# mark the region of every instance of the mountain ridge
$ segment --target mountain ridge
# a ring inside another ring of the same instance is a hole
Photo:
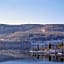
[[[63,39],[64,35],[64,25],[62,24],[48,24],[44,25],[40,24],[30,24],[16,25],[8,25],[2,24],[4,25],[0,24],[0,41],[16,41],[29,40],[29,39],[31,36],[30,37],[31,33],[33,36],[37,34],[40,34],[39,35],[39,36],[37,35],[37,37],[40,37],[41,35],[43,38],[41,39],[47,38],[45,39],[49,38],[52,39],[50,37],[54,38],[55,36],[55,38],[62,37]],[[42,36],[43,34],[44,36]]]

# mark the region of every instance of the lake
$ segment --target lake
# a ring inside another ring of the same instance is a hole
[[[37,60],[33,60],[29,59],[31,60],[25,59],[21,59],[23,60],[16,60],[10,61],[0,62],[0,64],[64,64],[63,62],[57,62],[49,61]]]

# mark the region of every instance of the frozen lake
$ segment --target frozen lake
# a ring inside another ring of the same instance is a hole
[[[0,64],[64,64],[63,62],[54,62],[50,61],[52,62],[40,60],[27,60],[29,59],[25,60],[27,59],[23,59],[21,60],[16,60],[10,61],[0,62]]]

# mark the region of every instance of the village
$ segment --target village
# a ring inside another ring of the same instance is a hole
[[[53,60],[54,61],[64,61],[64,39],[60,40],[50,40],[46,41],[36,40],[34,38],[32,39],[31,37],[31,47],[30,52],[32,57],[39,59],[48,59],[49,61]]]

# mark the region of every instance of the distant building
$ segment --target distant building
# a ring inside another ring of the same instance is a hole
[[[64,40],[49,40],[43,41],[42,39],[36,38],[30,38],[31,48],[37,48],[39,45],[39,48],[48,48],[49,46],[49,42],[51,45],[52,50],[53,49],[56,48],[56,45],[62,42],[64,42]]]

